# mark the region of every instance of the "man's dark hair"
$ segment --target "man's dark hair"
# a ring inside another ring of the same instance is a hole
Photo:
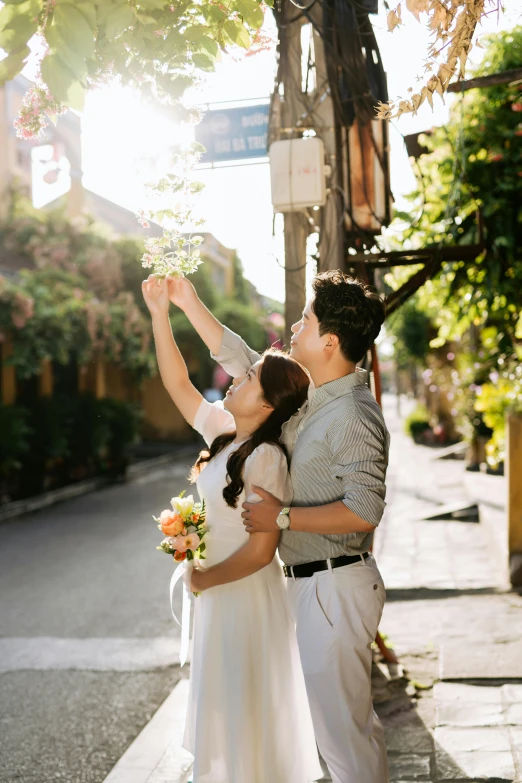
[[[385,304],[374,288],[337,270],[326,272],[315,277],[312,285],[315,295],[311,307],[319,322],[319,335],[334,334],[339,338],[341,352],[346,360],[357,363],[362,359],[377,337],[385,318]]]

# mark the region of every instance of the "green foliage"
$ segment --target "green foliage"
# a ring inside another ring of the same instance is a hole
[[[145,98],[175,104],[187,88],[196,83],[198,71],[212,70],[222,51],[231,44],[244,48],[250,47],[252,35],[263,23],[261,3],[257,0],[232,0],[224,6],[208,0],[179,0],[175,4],[161,0],[101,0],[73,2],[38,0],[27,0],[17,3],[6,3],[0,10],[0,45],[10,56],[0,72],[0,84],[13,77],[21,70],[29,53],[27,44],[36,32],[48,48],[41,65],[42,77],[55,99],[75,109],[82,110],[86,90],[117,76],[123,84],[139,89]]]
[[[234,295],[235,300],[243,304],[249,304],[250,300],[249,293],[249,284],[244,275],[242,262],[236,254],[233,259],[233,273]]]
[[[183,312],[176,310],[171,315],[170,320],[174,337],[187,365],[191,379],[200,390],[210,387],[214,365],[209,353],[208,349],[199,337]]]
[[[520,363],[522,331],[522,88],[515,83],[467,91],[452,104],[449,123],[420,140],[431,152],[419,158],[419,188],[411,197],[412,202],[421,202],[423,206],[421,217],[404,232],[399,244],[417,248],[429,245],[467,245],[477,243],[479,235],[476,214],[479,209],[483,220],[485,250],[474,259],[444,264],[439,275],[424,285],[417,298],[418,307],[437,327],[438,333],[430,342],[432,349],[440,349],[449,342],[457,356],[446,390],[463,416],[463,426],[469,437],[494,431],[488,454],[492,464],[502,459],[504,436],[503,413],[512,400],[514,366]],[[520,26],[508,32],[502,31],[488,38],[483,60],[473,75],[482,76],[522,66],[522,30]],[[401,269],[388,277],[388,282],[395,288],[415,271]]]
[[[113,475],[123,474],[129,460],[129,449],[138,439],[138,430],[143,417],[143,412],[135,405],[129,404],[120,400],[106,398],[99,401],[100,414],[105,420],[108,432],[108,436],[101,455],[101,462],[100,467],[103,472]]]
[[[141,289],[142,281],[147,278],[148,274],[143,268],[140,263],[143,252],[143,241],[138,238],[132,237],[122,237],[114,241],[114,247],[121,260],[121,266],[122,282],[124,290],[131,293],[137,305],[144,316],[149,317],[150,315],[144,300]]]
[[[260,352],[264,351],[267,347],[267,339],[265,331],[261,323],[260,314],[258,314],[248,305],[229,300],[223,300],[218,305],[215,310],[216,317],[233,331],[241,335],[246,342],[256,350]]]
[[[12,470],[20,467],[21,460],[30,448],[30,440],[31,430],[28,424],[29,412],[26,408],[18,405],[0,406],[0,474],[6,474]]]
[[[426,430],[430,429],[430,415],[425,406],[419,404],[407,417],[404,424],[406,433],[416,441]]]
[[[476,411],[483,414],[484,423],[493,430],[493,435],[486,447],[487,461],[492,467],[496,467],[505,460],[506,438],[506,417],[508,413],[522,413],[522,366],[518,365],[511,367],[504,377],[495,378],[495,382],[486,383],[479,389],[475,406]]]
[[[208,266],[205,263],[205,257],[203,252],[203,263],[192,276],[191,280],[197,291],[199,297],[208,308],[213,311],[219,299],[219,295],[212,280]]]
[[[439,277],[425,286],[420,305],[429,313],[434,313],[439,332],[438,345],[461,336],[471,326],[493,326],[501,338],[514,344],[522,306],[522,158],[521,154],[522,118],[519,89],[505,84],[467,92],[452,105],[450,121],[447,126],[436,130],[424,140],[431,153],[420,157],[419,165],[423,175],[423,188],[412,195],[412,199],[424,198],[424,210],[419,222],[404,232],[403,240],[419,247],[429,244],[469,244],[477,241],[476,210],[480,208],[484,221],[485,251],[473,261],[445,264]],[[511,69],[522,65],[522,26],[508,32],[501,32],[489,38],[483,62],[477,71],[478,75]]]
[[[395,337],[394,347],[396,361],[401,368],[412,364],[424,362],[430,350],[429,345],[433,330],[431,319],[419,306],[417,298],[413,298],[409,300],[390,317],[386,325],[387,332]]]
[[[155,366],[150,348],[151,331],[149,317],[140,311],[132,292],[124,290],[123,261],[128,262],[129,245],[122,245],[127,254],[120,253],[118,244],[113,244],[96,232],[88,221],[67,221],[60,212],[41,215],[24,214],[22,205],[15,204],[12,215],[0,229],[0,244],[34,267],[22,270],[18,282],[0,277],[0,332],[3,339],[8,333],[13,337],[14,351],[9,363],[15,365],[20,378],[27,378],[39,373],[43,359],[50,359],[66,365],[73,354],[81,365],[101,355],[129,371],[137,379],[153,374]],[[135,293],[142,302],[141,290]],[[135,268],[142,273],[138,263]]]
[[[98,400],[88,393],[74,396],[60,395],[38,398],[32,405],[30,410],[19,406],[0,406],[0,467],[7,480],[7,486],[2,486],[2,495],[25,497],[81,479],[97,475],[118,476],[123,475],[129,459],[129,448],[136,441],[141,414],[134,405],[109,398]]]

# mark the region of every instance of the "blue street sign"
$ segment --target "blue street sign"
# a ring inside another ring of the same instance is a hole
[[[201,158],[201,163],[210,163],[263,157],[267,155],[269,104],[263,105],[237,107],[220,110],[209,110],[203,117],[202,122],[195,128],[196,140],[206,147],[207,152]]]

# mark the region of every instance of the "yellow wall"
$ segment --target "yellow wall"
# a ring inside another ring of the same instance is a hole
[[[141,403],[145,418],[143,429],[143,433],[147,438],[165,440],[171,439],[182,440],[187,440],[191,438],[191,430],[172,401],[164,387],[160,377],[156,376],[142,382]]]
[[[5,364],[6,359],[12,355],[13,350],[12,341],[9,339],[0,345],[1,353],[1,369],[2,377],[1,381],[2,397],[2,405],[10,405],[15,403],[16,399],[16,380],[15,367]]]
[[[112,364],[107,364],[105,368],[106,396],[120,400],[130,402],[139,401],[139,389],[136,382],[131,381],[124,370]]]
[[[159,375],[145,380],[140,384],[130,378],[124,370],[112,364],[102,364],[94,362],[79,370],[79,391],[89,391],[99,395],[100,387],[100,374],[103,373],[104,378],[105,396],[129,402],[134,402],[141,406],[144,413],[144,418],[142,426],[142,434],[148,439],[169,440],[167,439],[188,440],[191,436],[191,430],[172,401],[165,389]]]

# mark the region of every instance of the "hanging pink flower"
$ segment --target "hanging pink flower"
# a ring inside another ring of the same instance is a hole
[[[18,115],[13,124],[16,130],[16,136],[25,140],[37,139],[41,132],[48,126],[47,115],[59,115],[64,114],[68,108],[61,104],[52,97],[48,89],[42,84],[35,84],[28,90],[23,99]]]

